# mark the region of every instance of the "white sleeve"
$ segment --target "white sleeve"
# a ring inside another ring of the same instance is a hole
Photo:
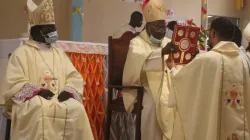
[[[171,84],[169,97],[168,106],[168,107],[173,108],[171,107],[176,107],[176,103],[177,105],[175,94],[172,86],[174,85]],[[177,66],[172,68],[170,71],[170,75],[171,79],[176,75],[183,66],[179,65],[177,65]]]
[[[76,69],[66,54],[63,51],[64,58],[64,62],[66,65],[66,78],[64,87],[62,91],[64,91],[69,92],[72,97],[81,103],[82,103],[82,99],[84,90],[84,83],[83,79],[81,75]]]
[[[180,70],[183,66],[181,65],[177,65],[177,66],[171,69],[170,72],[171,77],[175,76]]]
[[[143,68],[144,71],[162,71],[162,60],[161,53],[162,49],[158,49],[154,51],[153,51],[151,55],[150,55],[146,61],[146,63]],[[165,65],[164,67],[165,70]],[[165,64],[165,62],[163,63]],[[164,59],[165,61],[165,58]]]

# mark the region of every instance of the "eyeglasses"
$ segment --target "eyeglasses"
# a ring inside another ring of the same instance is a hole
[[[152,25],[149,27],[155,28],[153,29],[157,32],[160,32],[165,33],[167,28],[166,26],[156,26]]]
[[[44,33],[48,33],[49,32],[56,31],[57,30],[56,26],[52,25],[47,25],[49,26],[45,26],[40,30]]]

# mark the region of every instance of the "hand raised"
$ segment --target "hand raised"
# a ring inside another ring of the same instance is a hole
[[[162,56],[169,54],[173,54],[177,52],[177,46],[175,45],[171,42],[167,44],[162,50]]]

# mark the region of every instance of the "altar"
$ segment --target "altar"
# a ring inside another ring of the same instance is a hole
[[[73,64],[80,73],[85,81],[83,85],[84,89],[83,104],[87,113],[94,136],[96,140],[100,140],[104,137],[103,130],[103,124],[105,113],[105,104],[107,93],[106,85],[107,75],[107,61],[108,49],[107,44],[92,43],[84,42],[62,41],[57,41],[57,47],[64,50],[71,60]],[[0,40],[0,79],[2,79],[4,72],[6,66],[8,61],[8,55],[13,52],[13,51],[27,40],[27,38],[17,38],[19,39],[14,39]],[[6,119],[1,115],[0,116],[0,140],[4,140],[5,134]],[[2,109],[0,106],[0,115],[2,113]],[[2,99],[0,96],[0,104]]]

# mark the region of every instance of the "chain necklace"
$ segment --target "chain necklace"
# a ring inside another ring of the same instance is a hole
[[[56,82],[57,78],[55,78],[54,71],[54,54],[53,49],[52,47],[53,61],[53,72],[52,70],[49,66],[47,62],[45,60],[40,51],[38,51],[42,59],[52,74],[53,78],[51,79],[54,80],[54,81],[56,85]]]

